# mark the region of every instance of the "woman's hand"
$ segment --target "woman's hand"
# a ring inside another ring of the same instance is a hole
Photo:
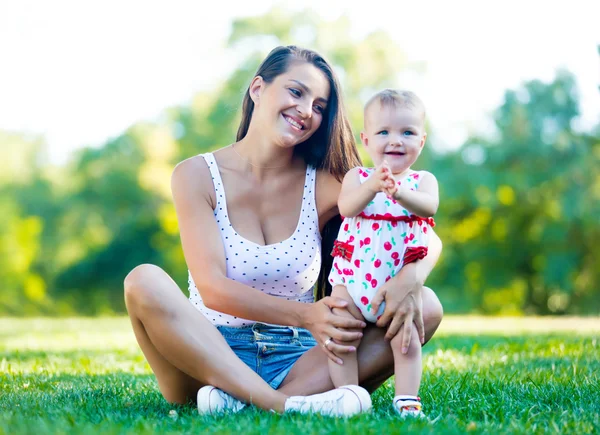
[[[339,364],[343,363],[337,355],[355,351],[351,346],[347,346],[339,343],[345,342],[354,341],[362,337],[362,332],[357,332],[343,331],[339,328],[348,329],[361,329],[366,327],[366,323],[359,320],[340,316],[333,313],[331,309],[335,308],[346,309],[349,303],[343,299],[329,296],[322,299],[310,305],[303,315],[302,327],[310,331],[313,336],[318,343],[331,360]]]
[[[423,282],[417,279],[416,268],[416,263],[411,263],[403,267],[402,272],[382,285],[372,300],[372,311],[377,312],[381,303],[385,300],[385,310],[376,323],[378,327],[388,327],[385,338],[390,341],[399,331],[404,324],[402,340],[402,352],[406,353],[409,347],[411,339],[412,324],[415,324],[421,344],[424,344],[424,327],[422,311],[422,294]]]

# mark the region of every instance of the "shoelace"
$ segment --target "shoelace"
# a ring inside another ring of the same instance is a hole
[[[343,397],[343,393],[339,392],[336,397],[328,400],[316,402],[317,403],[307,400],[302,400],[299,410],[300,412],[307,411],[320,412],[324,411],[339,410],[339,402]]]
[[[225,403],[224,407],[227,409],[232,409],[237,410],[243,407],[245,405],[237,399],[225,392],[219,389],[216,389],[217,394],[223,399]]]

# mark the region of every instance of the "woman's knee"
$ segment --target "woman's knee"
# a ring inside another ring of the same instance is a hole
[[[155,298],[156,289],[156,285],[159,280],[165,273],[160,267],[150,264],[143,264],[137,266],[131,270],[124,280],[124,295],[126,304],[128,308],[133,305],[137,305],[147,303]]]
[[[441,322],[443,317],[443,307],[437,295],[429,287],[423,287],[423,320],[425,329],[426,341],[430,338],[437,329]]]
[[[173,388],[168,387],[164,388],[159,384],[159,389],[163,397],[169,404],[176,405],[184,405],[188,404],[196,399],[192,394],[187,394],[188,392],[179,391]],[[197,391],[197,387],[195,391]]]

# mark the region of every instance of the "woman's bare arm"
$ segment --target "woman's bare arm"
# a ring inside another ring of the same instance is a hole
[[[351,341],[357,334],[342,331],[336,328],[362,328],[362,322],[333,315],[330,310],[331,305],[344,307],[346,303],[329,298],[317,304],[306,304],[272,296],[226,277],[226,263],[223,244],[212,206],[211,193],[213,186],[209,170],[203,159],[198,157],[189,159],[181,163],[175,168],[172,178],[172,191],[178,218],[182,245],[187,264],[205,305],[209,308],[235,316],[262,322],[303,327],[312,331],[318,341],[322,342],[331,337],[339,337],[339,341]],[[338,351],[344,351],[342,345]]]

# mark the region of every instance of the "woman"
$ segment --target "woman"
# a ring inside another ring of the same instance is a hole
[[[184,253],[190,272],[190,301],[186,299],[172,279],[157,266],[139,265],[125,278],[125,300],[136,338],[156,377],[162,394],[168,402],[184,403],[196,397],[200,413],[242,409],[245,402],[274,411],[318,412],[330,415],[350,415],[371,408],[368,393],[360,387],[332,389],[326,358],[339,362],[339,355],[357,350],[346,344],[362,337],[359,359],[361,385],[372,391],[393,372],[392,352],[381,340],[386,330],[333,314],[331,308],[345,308],[346,302],[327,296],[313,303],[313,287],[319,275],[327,277],[329,261],[321,261],[321,232],[338,214],[337,201],[344,173],[360,163],[341,97],[338,81],[329,64],[315,52],[290,46],[275,48],[261,64],[245,95],[237,142],[214,153],[193,157],[178,164],[172,175],[172,188]],[[433,291],[421,286],[441,253],[441,241],[434,235],[428,255],[383,286],[387,309],[377,325],[387,327],[387,337],[394,337],[405,322],[415,322],[423,342],[431,337],[441,320],[442,308]],[[323,258],[328,260],[331,247],[323,247]]]

